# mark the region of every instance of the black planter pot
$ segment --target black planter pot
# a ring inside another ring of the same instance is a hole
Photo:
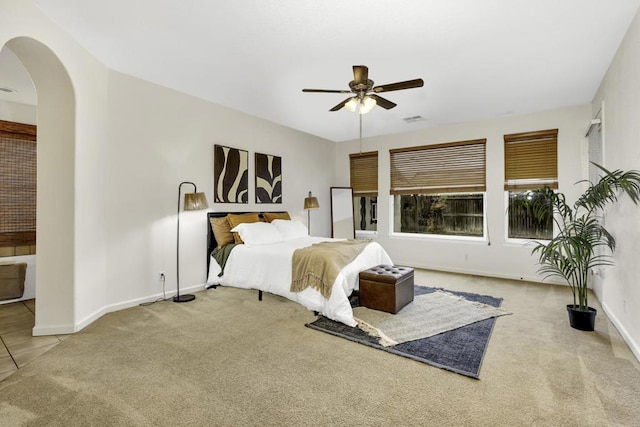
[[[595,321],[597,310],[591,307],[588,307],[588,311],[580,311],[578,305],[568,304],[567,309],[569,317],[570,325],[572,328],[584,331],[594,331],[595,325]]]

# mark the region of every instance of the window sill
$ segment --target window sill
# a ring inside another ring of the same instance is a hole
[[[525,248],[532,249],[537,241],[543,244],[548,244],[549,240],[524,239],[511,239],[507,238],[503,244],[503,246],[508,247],[520,247]]]
[[[457,236],[443,235],[433,235],[413,233],[404,233],[392,232],[388,237],[393,238],[411,240],[436,241],[441,241],[461,243],[467,243],[476,244],[487,245],[489,244],[488,240],[484,237]]]
[[[365,235],[372,236],[372,235],[376,236],[378,235],[378,231],[374,230],[355,230],[356,235]]]

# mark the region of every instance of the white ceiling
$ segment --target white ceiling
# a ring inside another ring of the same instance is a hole
[[[370,77],[377,85],[418,78],[424,78],[424,88],[384,93],[385,97],[399,105],[390,111],[377,107],[363,118],[364,137],[589,103],[640,4],[640,0],[394,0],[234,0],[107,0],[35,0],[42,10],[110,68],[330,140],[339,141],[358,138],[358,116],[343,109],[337,112],[327,111],[345,98],[345,94],[301,93],[302,88],[346,89],[353,78],[351,65],[368,65]],[[425,120],[407,124],[402,118],[421,115]],[[13,84],[4,82],[0,73],[0,86]]]
[[[37,101],[37,95],[32,81],[23,65],[20,61],[7,47],[0,49],[0,99],[6,100],[19,103],[31,105],[36,105]],[[12,92],[6,92],[7,89]]]

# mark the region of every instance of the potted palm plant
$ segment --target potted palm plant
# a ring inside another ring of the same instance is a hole
[[[544,278],[556,276],[567,282],[573,292],[573,304],[567,305],[571,327],[581,330],[594,331],[597,310],[588,306],[588,279],[590,270],[596,268],[613,264],[612,254],[615,249],[615,237],[603,226],[602,215],[605,207],[616,202],[620,193],[625,193],[637,205],[640,201],[640,172],[635,170],[629,171],[614,170],[610,171],[594,163],[603,173],[598,181],[590,184],[585,191],[572,206],[567,203],[564,194],[554,191],[547,187],[533,191],[531,208],[534,217],[543,218],[552,215],[557,232],[551,240],[544,242],[534,242],[532,253],[538,255],[539,272]]]

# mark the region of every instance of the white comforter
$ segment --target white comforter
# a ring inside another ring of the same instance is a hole
[[[317,237],[303,237],[278,243],[252,246],[239,245],[234,248],[228,258],[223,277],[218,277],[220,267],[212,256],[207,285],[219,284],[226,286],[260,290],[279,295],[301,304],[310,310],[316,311],[333,320],[338,321],[350,326],[357,326],[348,297],[354,289],[358,289],[358,273],[380,264],[392,264],[390,257],[378,243],[372,242],[349,264],[342,269],[333,286],[330,298],[326,299],[316,289],[308,288],[301,292],[294,293],[290,291],[292,270],[292,258],[295,250],[318,242],[336,240]]]

